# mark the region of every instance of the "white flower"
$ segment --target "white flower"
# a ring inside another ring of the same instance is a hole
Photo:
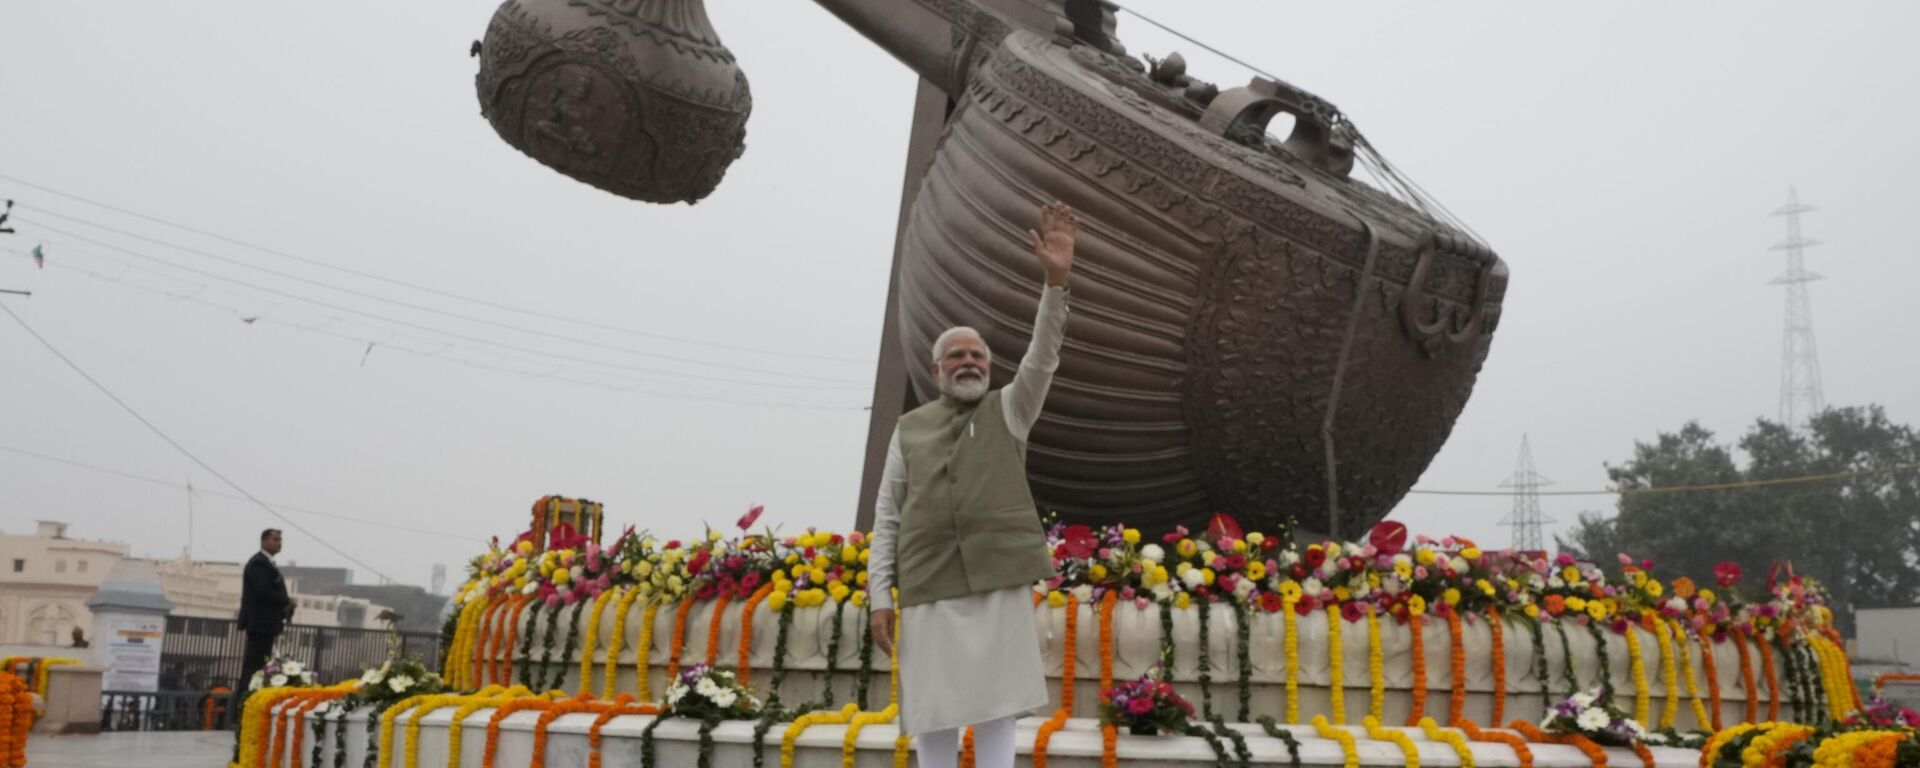
[[[376,685],[381,682],[384,674],[384,667],[379,669],[372,669],[367,671],[360,679],[362,686],[369,686]]]
[[[534,594],[537,590],[539,585],[536,583],[530,582],[522,588],[522,593],[527,595]]]
[[[271,686],[276,687],[285,686],[288,681],[287,675],[282,674],[276,674],[270,680]]]
[[[1233,591],[1236,596],[1243,598],[1256,589],[1256,584],[1250,580],[1242,579],[1235,583]]]
[[[1318,597],[1325,589],[1324,584],[1317,578],[1310,577],[1301,584],[1304,595],[1314,597]]]
[[[1170,599],[1173,593],[1171,587],[1166,584],[1156,584],[1149,589],[1154,599],[1162,601]]]
[[[1559,575],[1555,575],[1548,579],[1547,584],[1548,588],[1561,588],[1565,586],[1565,583]]]
[[[1644,741],[1649,734],[1648,730],[1640,723],[1636,720],[1630,718],[1625,720],[1628,727],[1635,733],[1636,738]]]
[[[695,692],[710,700],[714,699],[721,693],[721,689],[709,678],[703,677],[695,684]]]
[[[1184,584],[1190,588],[1196,588],[1204,584],[1204,578],[1200,569],[1188,569],[1178,576]]]
[[[1596,700],[1596,696],[1590,692],[1581,692],[1572,696],[1571,700],[1579,706],[1584,709],[1591,707]]]
[[[297,676],[303,672],[304,667],[299,661],[288,661],[283,665],[282,670],[285,674]]]
[[[737,701],[737,696],[732,690],[722,689],[707,698],[716,706],[724,709],[732,706]]]
[[[1466,560],[1457,555],[1450,559],[1449,564],[1453,573],[1463,574],[1469,572],[1469,566]]]
[[[570,574],[571,580],[578,581],[584,576],[584,567],[577,565],[570,568]]]
[[[396,693],[403,692],[416,683],[414,679],[406,675],[398,675],[388,679],[387,684],[390,689]]]
[[[669,705],[675,705],[687,694],[687,689],[682,685],[677,684],[669,688],[666,695],[666,699]]]
[[[1674,597],[1667,602],[1667,606],[1671,609],[1677,612],[1684,612],[1687,608],[1687,604],[1685,600],[1679,597]]]
[[[1140,551],[1141,556],[1146,560],[1155,563],[1163,563],[1165,556],[1164,550],[1159,544],[1148,543]]]
[[[1289,567],[1299,562],[1300,556],[1297,551],[1289,549],[1281,552],[1278,558],[1278,562],[1284,567]]]
[[[1576,723],[1582,730],[1597,731],[1605,729],[1611,722],[1611,718],[1605,710],[1598,708],[1586,708],[1576,717]]]
[[[1082,603],[1090,602],[1092,598],[1092,586],[1087,584],[1083,584],[1073,588],[1071,591],[1072,595],[1077,602]]]

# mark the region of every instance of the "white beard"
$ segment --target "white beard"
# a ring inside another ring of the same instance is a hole
[[[942,374],[937,383],[937,388],[941,394],[964,403],[971,403],[979,401],[988,392],[988,380],[984,374],[978,377],[962,381],[951,375]]]

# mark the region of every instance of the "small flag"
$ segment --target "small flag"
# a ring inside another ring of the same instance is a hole
[[[33,249],[31,254],[33,258],[37,268],[44,268],[44,254],[42,245],[36,245]]]

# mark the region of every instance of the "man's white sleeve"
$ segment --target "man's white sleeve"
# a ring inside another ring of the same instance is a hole
[[[895,553],[899,524],[899,504],[905,499],[906,473],[897,426],[891,437],[875,504],[875,519],[868,565],[870,606],[873,611],[895,607],[891,592],[895,584]]]
[[[1063,286],[1046,286],[1042,292],[1035,321],[1035,329],[1028,349],[1013,380],[1002,391],[1002,401],[1007,427],[1018,440],[1025,442],[1043,407],[1053,375],[1059,364],[1059,354],[1064,338],[1064,325],[1067,315],[1067,288]]]

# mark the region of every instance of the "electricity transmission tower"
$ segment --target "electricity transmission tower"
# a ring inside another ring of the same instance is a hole
[[[1785,319],[1782,352],[1779,415],[1781,423],[1796,429],[1824,409],[1824,400],[1807,283],[1824,278],[1820,275],[1805,270],[1803,249],[1820,244],[1802,236],[1800,214],[1818,209],[1798,202],[1797,189],[1790,187],[1788,203],[1768,215],[1787,218],[1787,236],[1771,247],[1770,251],[1785,252],[1787,259],[1786,271],[1771,281],[1770,285],[1783,285],[1786,289]]]
[[[1498,524],[1513,527],[1511,549],[1521,552],[1538,552],[1545,550],[1543,530],[1546,523],[1555,522],[1541,513],[1539,501],[1539,486],[1554,484],[1551,480],[1539,474],[1535,469],[1528,436],[1524,435],[1515,473],[1498,486],[1513,489],[1513,510]]]

